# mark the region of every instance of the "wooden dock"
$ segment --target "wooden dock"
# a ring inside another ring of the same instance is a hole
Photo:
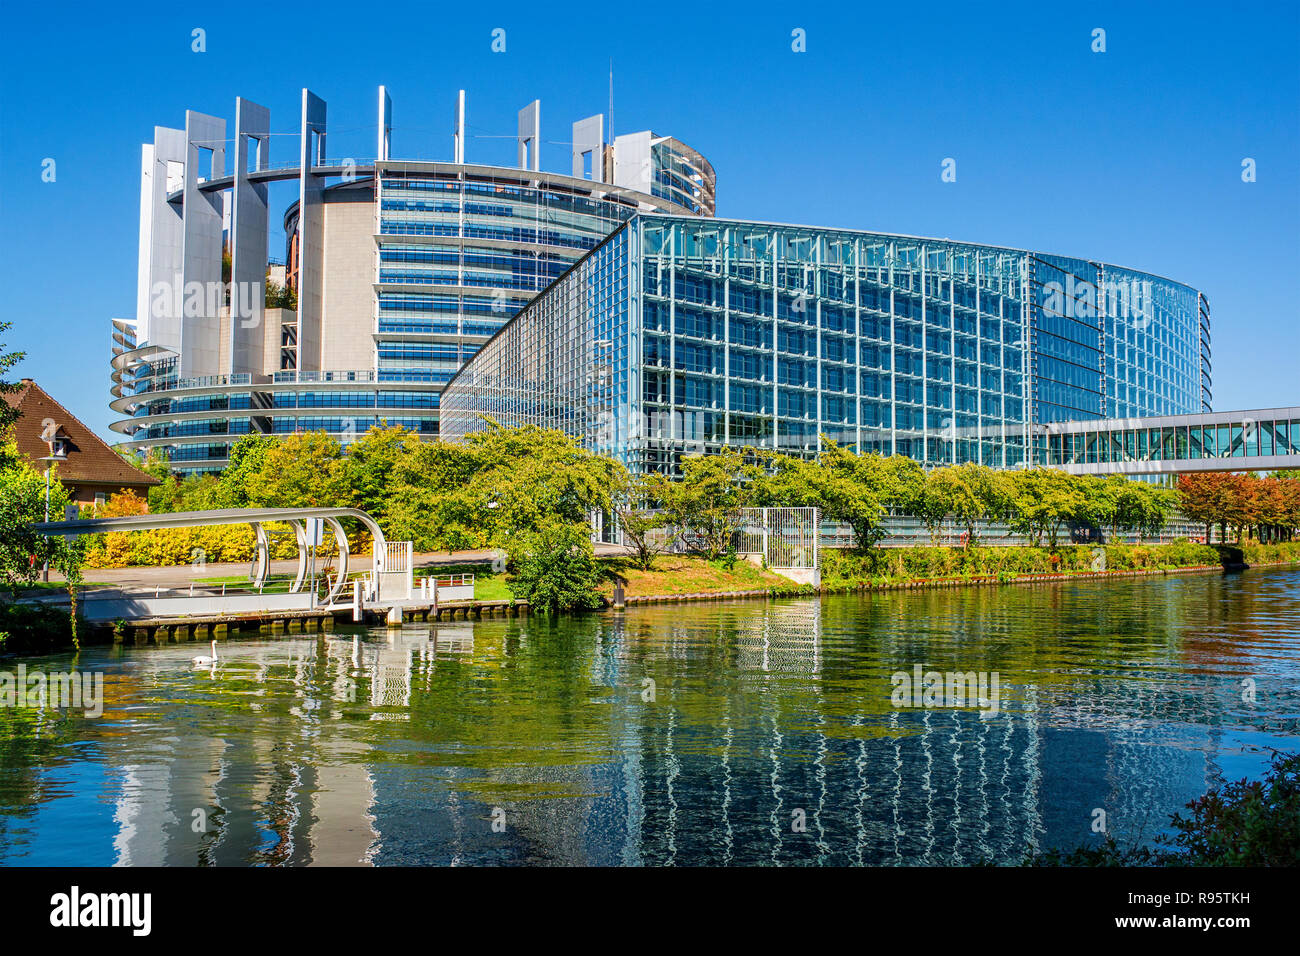
[[[439,603],[435,609],[432,605],[403,607],[403,621],[445,621],[489,618],[499,616],[515,617],[521,614],[527,614],[530,608],[527,601],[493,600],[476,600],[467,602]]]
[[[189,641],[225,640],[231,633],[256,632],[265,635],[277,635],[329,631],[334,628],[335,614],[317,609],[310,611],[281,611],[270,617],[252,614],[226,615],[219,618],[164,618],[133,621],[112,630],[114,643],[125,643],[129,640],[137,645],[177,643]]]

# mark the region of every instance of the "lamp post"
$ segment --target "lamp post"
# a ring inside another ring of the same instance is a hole
[[[46,486],[44,520],[49,522],[51,487],[51,481],[52,469],[55,463],[64,461],[68,458],[61,444],[51,443],[51,454],[39,460],[46,463],[45,475],[46,479]],[[43,564],[43,583],[49,583],[49,564],[47,555]]]

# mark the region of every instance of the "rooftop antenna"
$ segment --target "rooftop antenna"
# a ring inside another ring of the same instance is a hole
[[[613,73],[612,56],[609,62],[609,125],[608,136],[611,143],[614,137],[613,130],[614,126],[613,122],[614,116],[613,114],[614,110]]]

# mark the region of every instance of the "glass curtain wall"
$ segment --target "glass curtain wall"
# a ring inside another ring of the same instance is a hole
[[[488,413],[504,424],[530,422],[561,428],[639,470],[674,473],[683,454],[716,452],[725,446],[750,446],[813,458],[823,438],[859,451],[907,455],[928,466],[974,462],[1000,468],[1020,467],[1047,454],[1041,437],[1032,450],[1029,435],[1044,422],[1099,418],[1110,408],[1134,416],[1201,411],[1201,299],[1194,290],[1144,274],[1009,249],[872,233],[642,214],[532,303],[465,368],[444,396],[443,414],[453,438],[477,428],[477,414]]]

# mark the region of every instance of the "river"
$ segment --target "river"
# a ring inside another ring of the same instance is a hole
[[[1295,750],[1300,720],[1300,570],[1259,569],[1236,573],[753,601],[648,606],[560,619],[489,619],[222,642],[215,667],[191,666],[204,645],[89,647],[79,654],[2,661],[0,670],[103,672],[103,713],[0,707],[0,863],[43,865],[553,864],[940,865],[1019,862],[1030,848],[1097,843],[1099,821],[1121,843],[1148,843],[1167,829],[1169,815],[1222,780],[1261,776],[1272,749]],[[897,706],[894,676],[917,671],[996,674],[998,694],[960,706]]]

